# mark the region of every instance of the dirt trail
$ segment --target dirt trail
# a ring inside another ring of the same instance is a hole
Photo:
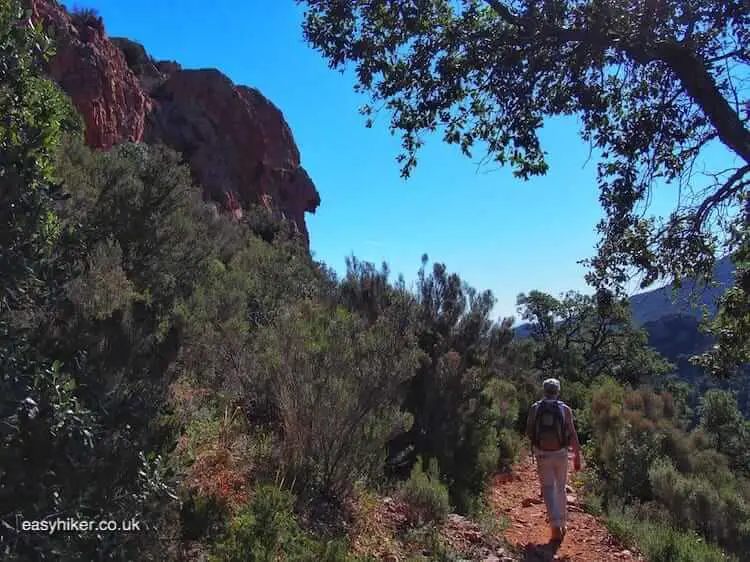
[[[509,524],[503,535],[508,542],[520,548],[524,553],[523,562],[545,562],[555,560],[570,562],[632,562],[644,560],[623,546],[609,534],[603,523],[583,511],[576,499],[573,490],[569,488],[568,531],[562,544],[549,543],[550,530],[546,520],[546,508],[541,498],[538,477],[530,456],[517,465],[512,473],[495,476],[492,484],[491,499],[496,513],[507,516]]]

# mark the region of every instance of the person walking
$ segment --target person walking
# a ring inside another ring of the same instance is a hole
[[[560,391],[560,380],[549,378],[543,382],[544,398],[533,404],[527,420],[527,434],[532,444],[532,452],[535,458],[542,493],[547,510],[551,531],[552,541],[562,541],[566,533],[567,505],[568,449],[572,448],[574,455],[574,470],[579,471],[581,467],[581,451],[571,408],[559,399]]]

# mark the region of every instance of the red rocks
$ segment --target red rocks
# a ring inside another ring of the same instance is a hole
[[[56,41],[56,54],[49,64],[48,70],[51,76],[70,96],[86,122],[86,142],[93,147],[108,148],[119,142],[130,140],[139,141],[143,139],[145,115],[148,110],[149,102],[138,81],[128,67],[121,51],[107,39],[101,19],[93,17],[73,19],[61,5],[41,0],[32,0],[32,18],[42,22]]]
[[[71,97],[85,120],[87,145],[97,148],[108,148],[120,142],[141,141],[164,144],[180,152],[191,168],[195,179],[210,199],[230,206],[234,216],[241,216],[236,203],[243,207],[256,203],[263,204],[279,215],[292,221],[307,240],[308,234],[304,219],[305,212],[314,212],[320,203],[320,197],[311,179],[300,163],[300,156],[289,127],[279,109],[255,89],[235,85],[218,70],[184,70],[173,61],[152,61],[142,46],[126,39],[111,40],[106,34],[101,20],[93,15],[72,17],[64,8],[49,0],[31,0],[34,19],[42,22],[57,39],[57,53],[50,63],[49,73]]]
[[[150,143],[163,143],[181,152],[191,167],[196,180],[216,200],[222,200],[226,192],[235,192],[241,204],[261,203],[269,206],[294,222],[307,240],[304,212],[314,212],[320,202],[318,193],[305,170],[300,165],[300,156],[290,130],[280,111],[256,90],[244,87],[235,87],[229,79],[217,70],[181,70],[174,73],[152,92],[153,106],[147,120],[145,140]]]

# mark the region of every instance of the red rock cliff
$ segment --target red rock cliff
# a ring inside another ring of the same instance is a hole
[[[112,39],[107,36],[101,19],[91,14],[73,16],[52,0],[31,0],[33,17],[44,24],[57,40],[57,52],[49,66],[49,73],[71,97],[85,120],[87,144],[96,148],[108,148],[115,144],[131,140],[165,144],[182,153],[208,198],[224,204],[228,201],[237,201],[243,206],[259,202],[293,222],[308,241],[305,212],[314,213],[320,202],[320,197],[311,179],[300,163],[300,155],[289,127],[279,109],[255,89],[235,85],[218,70],[183,70],[176,62],[153,62],[141,46],[125,39]]]

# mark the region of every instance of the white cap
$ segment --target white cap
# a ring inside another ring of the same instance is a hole
[[[547,378],[543,383],[543,389],[546,394],[558,394],[560,391],[560,381],[555,378]]]

